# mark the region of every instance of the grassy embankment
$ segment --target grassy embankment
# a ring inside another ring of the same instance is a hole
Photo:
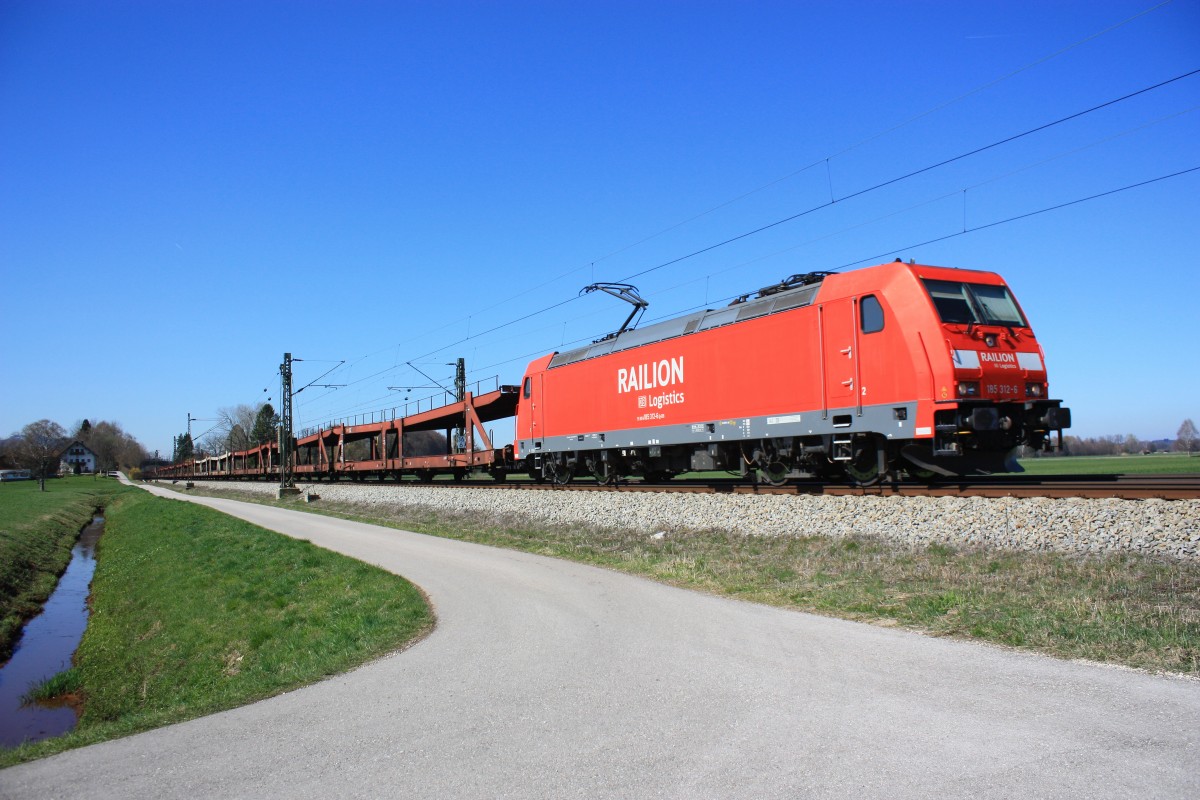
[[[252,702],[346,670],[405,645],[432,628],[432,613],[418,590],[402,578],[304,542],[273,533],[206,508],[133,491],[110,505],[92,587],[93,613],[73,668],[55,681],[59,690],[76,693],[83,702],[78,728],[65,736],[0,752],[0,767]]]
[[[91,521],[94,511],[129,489],[115,480],[88,476],[74,476],[46,481],[46,492],[39,491],[38,481],[0,482],[0,663],[7,660],[25,621],[39,612],[69,562],[72,548],[81,528]]]
[[[195,492],[219,494],[584,562],[631,573],[674,585],[799,610],[1036,651],[1063,658],[1079,658],[1200,677],[1200,564],[1135,555],[1077,556],[1054,553],[1004,552],[946,546],[910,547],[865,536],[840,539],[821,537],[758,537],[707,531],[678,532],[658,539],[637,532],[576,527],[539,527],[526,521],[488,519],[419,508],[384,510],[321,500],[318,506],[200,486]]]
[[[1180,453],[1164,454],[1110,456],[1082,456],[1035,458],[1020,459],[1020,463],[1028,475],[1161,474],[1191,474],[1200,473],[1200,457]]]

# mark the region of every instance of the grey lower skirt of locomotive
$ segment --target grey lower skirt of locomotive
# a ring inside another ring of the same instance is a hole
[[[826,420],[826,430],[806,435],[733,437],[714,441],[715,426],[691,426],[699,431],[695,439],[633,447],[572,449],[570,441],[530,454],[513,468],[524,471],[533,479],[558,483],[590,478],[607,485],[632,476],[647,482],[665,481],[684,473],[723,471],[768,485],[782,485],[790,481],[817,480],[869,485],[882,481],[908,478],[931,482],[961,477],[1023,472],[1017,457],[1062,450],[1062,430],[1071,426],[1071,412],[1056,399],[1022,403],[958,402],[954,408],[937,410],[932,438],[888,436],[885,424],[859,427],[853,414],[831,414]]]

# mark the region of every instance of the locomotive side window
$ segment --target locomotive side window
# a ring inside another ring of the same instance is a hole
[[[984,284],[975,284],[925,279],[924,283],[943,323],[1010,325],[1026,327],[1026,323],[1010,292],[1003,286]]]
[[[877,298],[873,295],[867,295],[860,299],[860,324],[863,334],[878,332],[884,329],[884,314],[882,306]]]
[[[524,381],[523,388],[523,399],[528,399],[531,397],[531,393],[532,377],[526,377]]]

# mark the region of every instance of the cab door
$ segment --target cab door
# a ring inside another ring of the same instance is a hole
[[[824,407],[825,415],[853,407],[858,410],[858,355],[856,299],[846,298],[822,304],[818,308],[821,341]]]
[[[873,293],[857,297],[858,315],[856,354],[857,401],[859,407],[893,403],[902,398],[901,380],[905,380],[910,396],[915,393],[913,376],[918,374],[898,325],[894,324],[891,312],[882,295]]]
[[[528,372],[523,381],[519,406],[517,433],[518,444],[525,443],[519,453],[524,456],[537,451],[537,444],[543,440],[544,418],[542,396],[544,372]]]

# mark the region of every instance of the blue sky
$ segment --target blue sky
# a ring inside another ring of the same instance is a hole
[[[222,407],[279,397],[277,369],[284,351],[294,353],[297,388],[346,362],[295,399],[298,426],[396,406],[427,380],[405,362],[448,384],[455,357],[466,357],[470,380],[516,382],[533,356],[613,331],[628,309],[602,293],[576,297],[587,283],[631,279],[651,303],[646,321],[717,303],[799,272],[902,259],[1000,272],[1015,289],[1046,351],[1052,391],[1073,409],[1076,435],[1173,436],[1185,416],[1200,420],[1200,372],[1195,367],[1200,171],[1002,225],[992,223],[1200,166],[1200,73],[858,197],[848,195],[1200,69],[1200,0],[1051,2],[390,2],[71,2],[8,0],[0,7],[0,241],[5,343],[0,358],[0,436],[46,416],[68,427],[83,418],[116,420],[148,447],[169,454],[173,435]],[[809,209],[813,212],[690,258],[675,260]]]

